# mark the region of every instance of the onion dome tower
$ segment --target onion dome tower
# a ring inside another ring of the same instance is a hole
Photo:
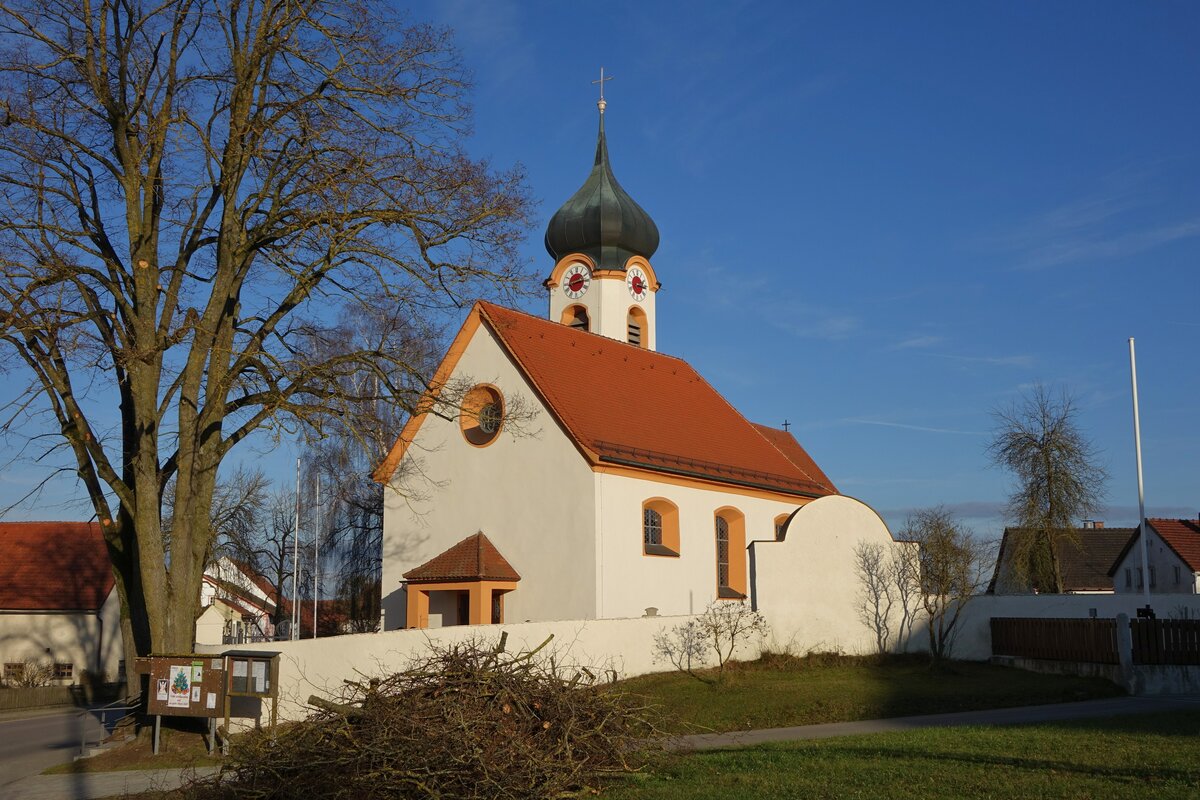
[[[550,319],[649,349],[655,348],[654,317],[655,294],[661,288],[649,261],[659,245],[659,232],[651,216],[623,189],[613,173],[609,159],[604,122],[606,102],[603,96],[603,82],[608,80],[601,69],[598,136],[593,167],[585,182],[550,219],[545,234],[545,247],[556,263],[544,285],[549,291]]]

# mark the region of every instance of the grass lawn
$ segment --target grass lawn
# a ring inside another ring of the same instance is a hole
[[[731,798],[887,798],[1025,800],[1032,798],[1064,798],[1096,800],[1197,798],[1200,794],[1200,710],[1028,726],[931,729],[697,753],[674,758],[647,777],[629,780],[605,790],[603,796],[612,800],[727,800]]]
[[[931,673],[923,658],[895,658],[880,662],[873,658],[769,656],[758,661],[727,666],[725,685],[714,688],[681,673],[664,673],[639,677],[623,682],[622,686],[670,712],[667,727],[673,731],[726,731],[836,722],[1073,701],[1122,695],[1120,688],[1104,680],[1039,674],[976,662],[954,662],[946,672]]]

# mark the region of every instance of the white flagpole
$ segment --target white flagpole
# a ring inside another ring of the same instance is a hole
[[[1139,508],[1139,537],[1143,576],[1143,593],[1148,606],[1150,599],[1150,574],[1148,562],[1146,538],[1147,533],[1146,526],[1140,434],[1135,348],[1134,337],[1128,339],[1131,372],[1133,414],[1137,481]]]
[[[317,638],[318,606],[318,599],[319,595],[318,584],[319,558],[319,539],[321,532],[320,480],[319,476],[316,485],[316,498],[315,505],[316,523],[314,537],[314,555],[313,588],[314,597],[313,608],[313,638]]]
[[[299,618],[298,575],[298,543],[300,532],[300,479],[301,460],[297,456],[296,473],[296,479],[297,489],[296,494],[295,527],[293,545],[293,565],[292,588],[293,599],[291,640],[299,639]]]

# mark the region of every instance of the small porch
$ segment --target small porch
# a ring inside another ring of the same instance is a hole
[[[407,598],[405,628],[444,627],[454,625],[500,624],[504,622],[504,597],[516,589],[520,576],[482,532],[478,532],[414,569],[404,573]]]

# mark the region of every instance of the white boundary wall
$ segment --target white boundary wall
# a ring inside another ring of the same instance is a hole
[[[1138,608],[1146,605],[1142,595],[1097,594],[1093,595],[1044,595],[982,595],[974,597],[964,610],[952,652],[952,658],[967,660],[985,660],[991,657],[990,621],[991,617],[1089,618],[1091,609],[1095,609],[1097,617],[1111,619],[1122,613],[1135,619]],[[1186,609],[1190,618],[1200,618],[1200,595],[1181,594],[1177,595],[1152,595],[1151,604],[1158,618],[1165,619]],[[928,636],[920,621],[906,648],[911,653],[927,649]]]
[[[346,680],[361,680],[369,676],[380,676],[403,670],[413,658],[429,654],[430,646],[443,647],[475,638],[494,644],[503,632],[507,632],[506,652],[515,653],[535,648],[553,633],[554,639],[543,653],[553,652],[558,667],[585,666],[594,671],[614,670],[619,679],[673,668],[668,664],[653,661],[654,635],[689,621],[689,616],[639,618],[469,626],[405,630],[237,646],[198,646],[199,652],[218,653],[226,650],[282,652],[279,677],[280,720],[300,719],[308,713],[307,702],[310,695],[333,696],[340,692]],[[758,649],[738,654],[738,658],[756,658]]]

